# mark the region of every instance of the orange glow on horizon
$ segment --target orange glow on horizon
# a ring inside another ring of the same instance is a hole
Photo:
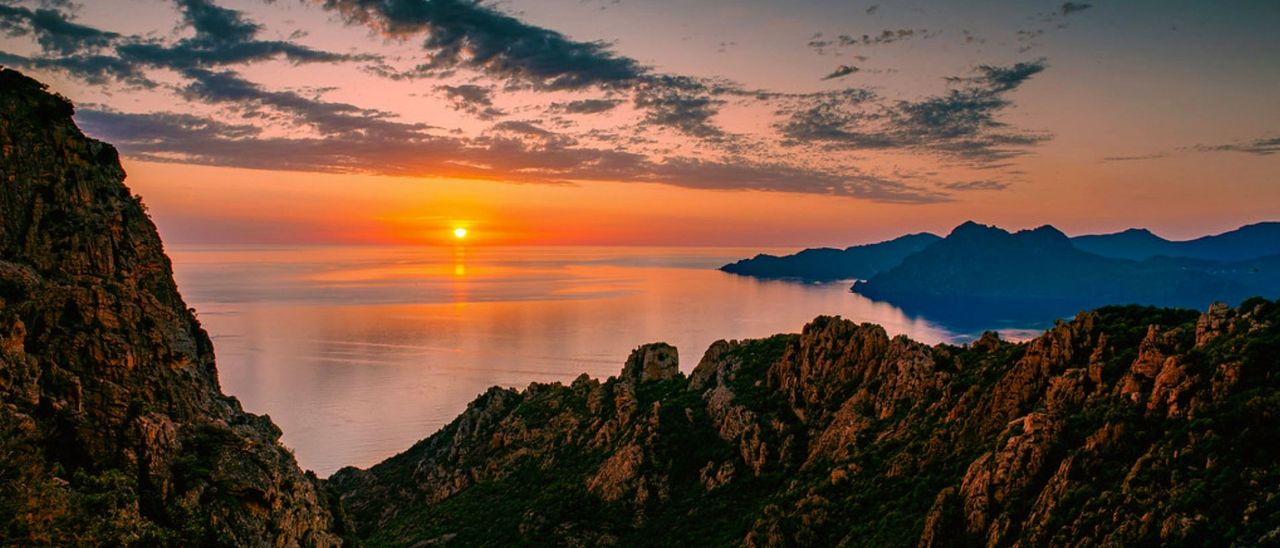
[[[699,190],[652,183],[585,183],[574,185],[532,185],[449,179],[422,179],[352,174],[322,174],[239,169],[135,161],[125,157],[126,184],[144,198],[167,243],[381,244],[447,246],[575,245],[693,245],[767,247],[841,246],[873,242],[923,230],[943,234],[967,219],[1015,229],[1051,224],[1070,234],[1116,231],[1143,225],[1166,237],[1189,237],[1233,229],[1250,222],[1274,219],[1270,187],[1251,188],[1248,208],[1194,183],[1208,179],[1211,167],[1186,158],[1176,176],[1157,181],[1164,189],[1176,185],[1181,192],[1163,198],[1135,180],[1131,164],[1059,163],[1042,158],[1023,160],[1031,167],[1052,171],[1054,176],[1041,183],[1026,182],[1001,192],[971,194],[970,199],[923,205],[884,203],[829,195],[750,191]],[[1259,176],[1269,169],[1264,157],[1238,159],[1237,170]],[[1112,189],[1113,202],[1100,203],[1078,190],[1083,185],[1092,190]],[[1050,216],[1043,210],[1047,195],[1057,207]],[[1149,214],[1139,220],[1130,214],[1138,206]],[[465,239],[454,233],[465,228]]]

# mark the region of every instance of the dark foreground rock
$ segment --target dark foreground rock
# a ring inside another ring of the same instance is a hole
[[[72,122],[72,105],[14,70],[0,70],[0,474],[0,545],[164,545],[323,546],[341,543],[325,493],[315,475],[303,473],[278,440],[282,432],[267,418],[244,413],[236,400],[220,393],[211,342],[178,293],[159,238],[142,205],[122,183],[124,176],[113,147],[84,137]]]

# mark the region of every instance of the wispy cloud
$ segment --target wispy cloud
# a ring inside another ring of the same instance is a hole
[[[505,112],[494,107],[492,100],[493,88],[471,84],[463,84],[461,85],[445,85],[437,86],[437,90],[443,91],[455,109],[467,112],[482,120],[491,120],[505,115]]]
[[[996,115],[1013,105],[1008,94],[1045,69],[1044,61],[1016,63],[1009,67],[979,66],[973,75],[948,79],[959,87],[944,94],[913,101],[901,101],[886,105],[875,93],[865,90],[848,90],[822,97],[789,111],[778,128],[792,146],[815,143],[838,149],[919,149],[978,163],[988,163],[1025,153],[1025,149],[1049,139],[1045,134],[1017,131],[997,119]]]
[[[76,117],[89,133],[116,143],[125,153],[145,160],[252,168],[339,173],[363,173],[398,176],[439,176],[550,184],[569,184],[579,181],[611,181],[654,182],[689,188],[716,190],[749,190],[833,195],[902,203],[928,203],[948,200],[945,194],[870,175],[812,169],[740,159],[729,162],[680,157],[658,160],[625,151],[577,146],[572,140],[547,138],[553,134],[526,122],[504,122],[496,129],[515,134],[536,134],[537,139],[496,136],[476,138],[433,136],[420,129],[401,127],[399,132],[359,131],[340,139],[267,137],[255,126],[230,124],[181,113],[121,113],[103,109],[81,108]]]
[[[1177,148],[1171,151],[1161,151],[1138,155],[1125,155],[1109,156],[1102,159],[1105,161],[1133,161],[1159,159],[1189,153],[1202,153],[1225,152],[1240,153],[1258,156],[1269,156],[1280,152],[1280,136],[1265,136],[1259,138],[1239,140],[1227,143],[1211,144],[1199,144]]]
[[[831,80],[840,78],[860,71],[857,67],[846,65],[840,65],[830,73],[822,78],[824,80]]]
[[[1137,161],[1163,158],[1169,155],[1167,153],[1160,152],[1155,153],[1136,155],[1121,155],[1104,157],[1103,160],[1111,162],[1122,161]]]
[[[1089,3],[1079,2],[1073,2],[1069,1],[1064,3],[1060,6],[1060,11],[1061,15],[1066,16],[1079,12],[1087,10],[1093,7],[1093,5]]]
[[[598,114],[612,110],[621,104],[622,100],[612,99],[584,99],[560,103],[562,102],[551,103],[550,110],[553,112],[560,112],[568,114]]]
[[[978,191],[1003,190],[1009,187],[1009,183],[993,180],[974,180],[970,181],[961,181],[944,183],[939,186],[948,190],[965,192],[970,191]]]
[[[930,31],[926,29],[886,29],[877,34],[863,34],[859,35],[841,34],[831,38],[826,38],[823,33],[816,33],[807,44],[811,48],[820,54],[824,54],[833,49],[854,47],[859,46],[866,47],[884,45],[914,38],[925,39],[932,38],[939,35],[941,31]]]
[[[1190,149],[1199,152],[1236,152],[1263,156],[1280,153],[1280,137],[1271,136],[1245,141],[1213,145],[1195,145]]]

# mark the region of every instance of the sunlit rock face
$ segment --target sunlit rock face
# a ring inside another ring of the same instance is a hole
[[[622,378],[641,382],[672,379],[679,375],[679,367],[678,352],[676,348],[664,343],[655,343],[642,346],[633,351],[629,357],[621,374]]]
[[[72,122],[73,106],[19,73],[7,69],[0,73],[0,325],[0,540],[22,544],[83,545],[154,544],[299,545],[322,546],[341,544],[321,482],[298,468],[292,455],[278,442],[281,432],[268,418],[244,413],[236,400],[220,393],[211,341],[178,293],[159,238],[141,203],[123,186],[124,173],[112,146],[84,137]]]

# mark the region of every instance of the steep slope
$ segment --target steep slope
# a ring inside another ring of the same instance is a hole
[[[16,71],[0,70],[0,309],[0,544],[35,545],[334,545],[341,542],[318,479],[299,470],[291,454],[277,442],[281,432],[267,418],[244,413],[236,400],[220,393],[211,342],[178,293],[158,235],[138,199],[129,194],[114,148],[83,136],[72,122],[72,105]]]
[[[1106,257],[1134,260],[1144,260],[1159,256],[1174,257],[1222,262],[1232,262],[1245,261],[1280,254],[1280,222],[1265,222],[1245,226],[1220,234],[1183,241],[1171,241],[1155,235],[1145,229],[1132,229],[1112,234],[1079,236],[1072,239],[1073,244],[1080,250]]]
[[[1050,226],[1012,233],[1000,229],[969,222],[958,227],[943,240],[905,259],[902,263],[852,287],[853,291],[948,324],[984,326],[1003,321],[1021,323],[1067,317],[1081,310],[1112,304],[1134,304],[1202,308],[1215,301],[1237,302],[1254,295],[1273,297],[1280,293],[1280,287],[1248,283],[1266,283],[1267,275],[1228,275],[1221,270],[1239,270],[1241,266],[1160,258],[1139,262],[1102,257],[1078,250],[1066,236]]]
[[[1023,344],[1007,343],[990,334],[969,346],[926,346],[901,337],[891,338],[878,326],[820,317],[797,335],[713,345],[687,379],[674,366],[675,350],[662,344],[640,347],[617,378],[534,385],[523,391],[492,389],[444,430],[370,470],[343,469],[330,480],[362,538],[373,546],[452,541],[462,545],[555,544],[813,546],[1264,544],[1280,542],[1280,501],[1273,493],[1280,476],[1270,444],[1280,433],[1280,304],[1254,298],[1235,310],[1214,306],[1207,314],[1136,307],[1108,308],[1080,315]]]
[[[923,249],[942,238],[932,234],[918,233],[899,237],[885,242],[849,247],[843,250],[828,248],[816,248],[806,249],[794,254],[781,257],[763,254],[722,266],[720,270],[731,273],[762,278],[780,278],[819,281],[866,279],[882,271],[897,265],[906,257]]]

